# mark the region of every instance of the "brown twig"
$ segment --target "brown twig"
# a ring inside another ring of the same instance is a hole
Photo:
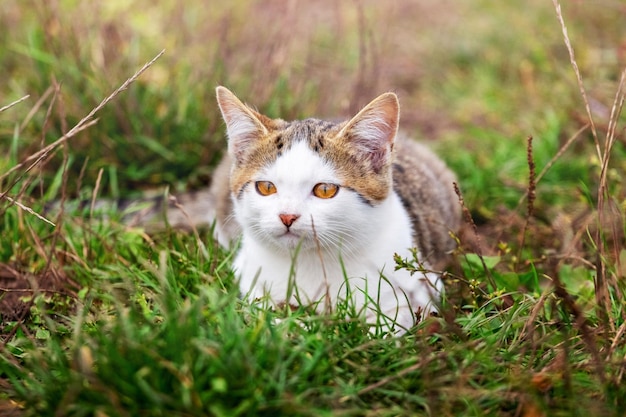
[[[589,128],[590,124],[588,123],[583,126],[576,132],[561,146],[557,152],[548,162],[537,175],[535,179],[535,184],[538,184],[555,163],[580,136],[583,132]],[[528,187],[524,194],[520,198],[517,204],[517,209],[519,209],[524,199],[526,199],[528,195]]]
[[[53,294],[66,295],[66,293],[62,291],[50,289],[32,288],[21,289],[17,288],[12,289],[10,288],[4,288],[0,287],[0,292],[5,293],[48,293]]]
[[[463,196],[457,183],[453,182],[454,190],[458,198],[459,204],[461,205],[463,216],[465,220],[472,228],[473,234],[474,232],[475,242],[473,250],[480,260],[484,271],[487,278],[493,289],[497,288],[491,272],[487,266],[484,260],[482,253],[480,241],[481,241],[477,226],[476,225],[468,208],[466,207]]]
[[[606,377],[603,366],[603,362],[599,352],[591,330],[583,313],[576,303],[574,299],[565,288],[560,279],[558,271],[554,271],[552,279],[555,291],[555,295],[563,301],[565,307],[574,318],[576,327],[578,328],[582,337],[583,341],[592,357],[596,375],[603,384],[606,382]]]
[[[527,139],[527,161],[529,169],[528,185],[526,193],[527,197],[527,209],[526,216],[523,228],[521,232],[520,241],[516,264],[521,259],[521,255],[525,244],[525,240],[529,225],[534,213],[534,204],[536,197],[536,168],[533,155],[533,148],[532,143],[534,138],[530,135]]]
[[[30,96],[31,95],[27,95],[5,106],[1,107],[0,108],[0,113],[12,107],[29,98]]]
[[[69,151],[67,141],[63,145],[62,179],[61,186],[61,197],[60,195],[61,205],[59,215],[57,218],[57,224],[51,236],[51,240],[47,242],[48,246],[48,254],[46,260],[46,265],[43,270],[42,277],[47,280],[50,273],[59,279],[58,272],[52,266],[53,261],[56,257],[57,249],[57,243],[61,236],[62,232],[62,226],[64,219],[64,203],[67,197],[67,192],[69,157]],[[58,103],[56,106],[56,110],[60,117],[61,125],[61,131],[64,135],[67,131],[67,117],[64,104],[63,97],[60,93],[61,91],[61,86],[53,76],[54,95],[52,101],[49,106],[44,123],[41,136],[41,147],[45,142],[45,130],[49,123],[54,103]],[[39,182],[41,189],[41,195],[43,195],[43,173],[41,167],[39,171],[40,178]],[[32,225],[28,225],[34,235]],[[42,245],[41,252],[46,251]]]
[[[533,139],[532,135],[527,138],[527,161],[529,169],[529,174],[527,194],[528,194],[527,205],[527,221],[533,216],[534,212],[534,202],[536,198],[536,168],[533,155],[533,147],[532,145]]]

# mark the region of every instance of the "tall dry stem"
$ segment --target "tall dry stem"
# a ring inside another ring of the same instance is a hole
[[[561,27],[565,44],[569,54],[571,64],[574,70],[576,77],[579,89],[591,127],[591,130],[595,145],[598,158],[601,159],[602,154],[595,124],[592,116],[591,109],[582,78],[575,56],[561,10],[561,7],[558,0],[552,0],[556,11],[557,18]]]
[[[625,95],[624,87],[626,76],[626,69],[622,72],[611,112],[608,128],[603,146],[601,146],[580,72],[569,37],[559,2],[557,0],[553,0],[556,14],[562,30],[565,44],[569,53],[570,61],[576,76],[581,96],[583,100],[591,128],[598,159],[601,165],[601,169],[597,194],[597,207],[598,225],[596,233],[593,237],[597,250],[596,262],[595,293],[598,314],[603,323],[609,326],[611,330],[615,331],[615,324],[611,314],[611,302],[610,291],[611,287],[619,295],[620,291],[615,279],[607,276],[607,259],[609,259],[605,243],[605,236],[604,225],[609,223],[605,221],[607,201],[610,205],[611,197],[609,191],[607,177],[612,148],[616,140],[616,126],[623,107]],[[619,262],[619,255],[615,252],[612,257]],[[617,230],[612,230],[614,241],[617,236]],[[618,251],[617,245],[613,250]]]
[[[517,260],[522,259],[522,251],[525,244],[527,231],[532,218],[534,214],[534,204],[536,197],[536,167],[533,154],[533,137],[529,136],[527,139],[527,162],[529,169],[528,186],[526,191],[527,201],[527,212],[525,218],[524,226],[521,233],[519,249]]]

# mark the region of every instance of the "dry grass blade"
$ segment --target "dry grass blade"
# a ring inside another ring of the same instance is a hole
[[[30,156],[23,162],[16,165],[0,177],[0,181],[4,180],[12,173],[23,167],[28,162],[36,158],[39,158],[32,164],[19,176],[8,186],[6,191],[0,194],[0,200],[4,199],[9,189],[10,189],[27,173],[35,167],[49,155],[52,150],[51,146],[53,145],[57,146],[70,138],[69,134],[65,134],[54,143],[44,149]],[[97,119],[88,122],[83,125],[72,134],[72,136],[94,125],[97,121]]]
[[[626,322],[624,322],[619,328],[615,334],[611,343],[607,356],[608,357],[612,356],[615,350],[623,340],[622,338],[626,332]]]
[[[90,218],[93,218],[93,216],[97,200],[97,198],[99,191],[101,183],[102,176],[104,171],[102,167],[98,172],[97,178],[95,184],[92,196],[90,207]]]
[[[571,64],[574,70],[576,75],[580,93],[582,97],[591,128],[592,134],[596,148],[597,153],[600,160],[602,159],[602,154],[594,121],[592,116],[591,109],[584,86],[582,78],[569,37],[567,29],[562,15],[560,3],[556,0],[553,0],[553,2],[556,12],[563,34],[565,44],[569,54]]]
[[[322,269],[325,286],[325,293],[324,295],[325,309],[328,315],[332,313],[332,307],[330,293],[330,287],[328,283],[328,278],[326,272],[321,246],[316,230],[313,218],[311,215],[311,224],[315,242],[316,242],[316,248],[319,259],[322,266]]]
[[[20,125],[19,130],[21,133],[24,129],[32,119],[46,100],[48,99],[51,94],[55,93],[55,88],[51,85],[41,96],[30,110],[26,117],[25,117]]]
[[[3,193],[2,197],[10,202],[10,203],[15,205],[21,209],[31,214],[54,227],[57,226],[53,222],[47,219],[33,210],[29,207],[24,205],[18,201],[10,197]]]
[[[616,126],[624,103],[626,92],[624,88],[626,81],[626,68],[621,74],[620,81],[613,104],[609,121],[608,129],[605,141],[604,152],[601,159],[602,164],[601,168],[600,183],[598,194],[599,206],[604,200],[604,196],[608,195],[607,182],[607,176],[611,152],[616,140]],[[602,207],[599,207],[600,213],[602,213]]]
[[[624,87],[626,76],[626,70],[624,70],[621,75],[620,81],[611,112],[607,134],[605,140],[604,152],[601,156],[601,167],[600,180],[597,197],[598,201],[597,205],[598,211],[598,224],[601,225],[605,223],[605,207],[607,200],[611,203],[609,194],[607,177],[611,152],[616,140],[615,132],[619,116],[623,107],[625,96]],[[611,306],[609,287],[606,264],[607,257],[605,251],[604,231],[600,226],[594,237],[598,253],[596,264],[597,273],[596,276],[596,299],[600,309],[599,313],[605,323],[609,323],[612,330],[616,329],[614,321],[609,313]],[[619,259],[619,248],[615,245],[613,258]],[[618,232],[613,224],[613,230],[611,230],[614,240],[617,240]],[[615,281],[613,287],[618,294],[620,290]]]
[[[609,151],[613,145],[615,141],[616,137],[615,133],[618,120],[622,110],[625,99],[626,93],[625,89],[624,89],[626,81],[626,69],[624,69],[621,74],[617,92],[614,101],[609,121],[609,125],[605,144],[606,146],[605,151]]]
[[[66,134],[40,151],[30,156],[24,161],[11,169],[0,177],[0,181],[5,179],[8,175],[24,166],[28,162],[35,160],[26,170],[27,172],[47,158],[52,151],[78,133],[94,123],[93,116],[109,102],[128,87],[132,83],[156,61],[164,54],[165,50],[163,50],[148,62],[132,76],[126,80],[123,84],[107,97],[103,100],[82,119]],[[4,195],[3,193],[0,197],[1,199]]]
[[[536,328],[535,321],[544,307],[547,299],[550,294],[552,294],[552,290],[547,289],[543,291],[540,297],[537,301],[530,314],[526,320],[523,328],[520,334],[520,339],[524,339],[529,340],[532,344],[532,336]]]
[[[12,107],[29,98],[30,96],[31,95],[27,95],[5,106],[0,108],[0,113]]]

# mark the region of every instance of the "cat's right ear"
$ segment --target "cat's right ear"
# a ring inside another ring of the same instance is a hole
[[[372,168],[377,172],[390,163],[394,140],[397,134],[399,119],[399,104],[397,96],[391,92],[380,95],[366,106],[344,126],[339,135],[341,137],[346,137],[363,158],[371,163]]]
[[[237,161],[241,161],[248,148],[259,138],[267,134],[268,130],[262,120],[264,117],[248,107],[243,103],[229,90],[221,85],[216,88],[216,95],[218,104],[227,127],[228,141],[228,151]]]

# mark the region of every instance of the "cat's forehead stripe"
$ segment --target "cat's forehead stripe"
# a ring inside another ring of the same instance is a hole
[[[337,124],[327,121],[315,119],[306,119],[289,123],[287,127],[284,129],[282,134],[279,134],[280,140],[276,142],[277,147],[280,151],[285,144],[283,139],[286,135],[289,142],[289,147],[292,143],[302,141],[308,143],[310,148],[318,153],[324,146],[324,138],[333,128],[337,127]]]
[[[304,143],[324,160],[333,166],[342,182],[340,185],[354,190],[366,204],[373,205],[383,200],[391,189],[391,173],[373,173],[368,163],[363,163],[362,158],[352,144],[337,136],[345,124],[315,119],[306,119],[289,122],[281,121],[267,136],[260,138],[256,146],[247,154],[245,163],[234,167],[231,178],[231,186],[235,196],[240,197],[247,182],[251,181],[257,173],[274,163],[297,143]]]

